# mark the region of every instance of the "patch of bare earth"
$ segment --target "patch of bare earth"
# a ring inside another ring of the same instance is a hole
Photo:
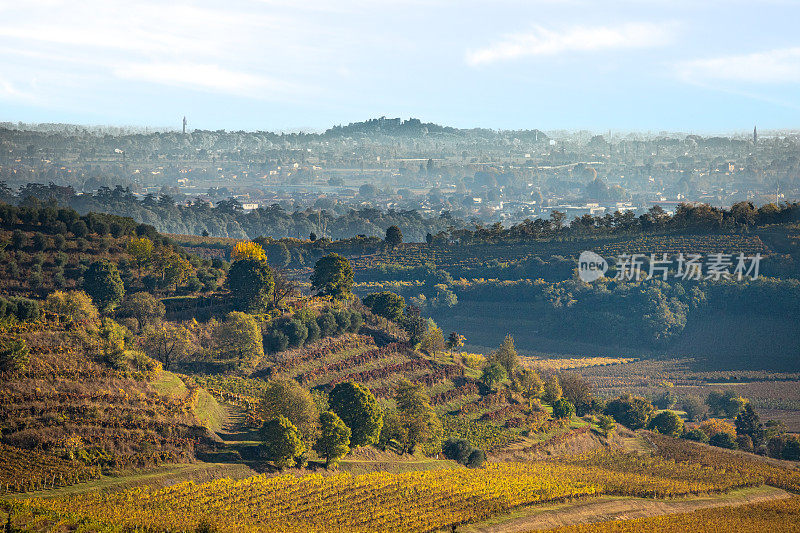
[[[573,503],[550,506],[543,505],[526,507],[504,517],[499,517],[483,523],[470,526],[463,526],[457,530],[466,533],[512,533],[551,529],[564,526],[613,520],[627,520],[637,518],[689,512],[705,508],[736,506],[787,498],[792,495],[783,490],[766,486],[753,489],[744,489],[720,495],[664,500],[634,498],[600,497]]]

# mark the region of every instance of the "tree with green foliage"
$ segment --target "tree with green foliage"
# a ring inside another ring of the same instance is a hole
[[[135,319],[140,332],[147,325],[157,322],[165,317],[165,307],[163,303],[148,292],[138,292],[127,296],[126,295],[116,314],[121,317],[130,317]]]
[[[84,279],[83,286],[86,293],[89,294],[99,309],[104,312],[111,310],[122,300],[125,292],[124,286],[118,270],[115,265],[106,260],[101,260],[92,263],[84,275]]]
[[[734,436],[726,432],[719,432],[710,437],[709,444],[713,446],[728,449],[737,449],[738,447],[737,443]]]
[[[250,314],[234,311],[227,315],[225,320],[216,327],[213,333],[213,340],[217,353],[221,359],[236,359],[241,364],[246,365],[256,363],[264,356],[262,335],[259,324],[255,317]]]
[[[357,447],[373,444],[378,441],[383,423],[383,416],[382,411],[373,394],[363,385],[351,382],[336,384],[329,396],[329,403],[332,411],[336,413],[352,431],[351,439],[351,447]]]
[[[494,390],[498,388],[502,383],[506,381],[508,377],[505,368],[498,362],[492,362],[485,365],[482,371],[481,380],[488,388]]]
[[[454,350],[458,348],[463,347],[467,339],[462,335],[454,331],[450,333],[446,342],[446,348],[450,350]]]
[[[140,341],[142,348],[146,354],[160,361],[167,371],[175,361],[186,357],[193,350],[192,334],[190,330],[183,325],[163,322],[145,328]]]
[[[318,294],[331,296],[337,299],[346,299],[350,297],[353,284],[353,272],[351,264],[347,259],[336,253],[331,253],[316,262],[311,278],[311,284]]]
[[[286,417],[302,434],[305,442],[314,442],[318,429],[319,414],[316,403],[310,392],[294,380],[288,379],[276,379],[268,382],[264,389],[259,407],[259,416],[265,420],[281,417]]]
[[[747,402],[737,415],[735,421],[737,435],[745,435],[751,438],[753,446],[760,447],[764,442],[765,438],[765,434],[763,426],[758,415],[755,411],[750,402]]]
[[[351,431],[340,418],[333,411],[325,411],[320,414],[320,435],[313,447],[318,454],[326,460],[325,465],[326,469],[335,464],[344,456],[349,452]]]
[[[513,375],[515,369],[519,366],[520,362],[517,352],[515,348],[513,336],[507,334],[501,344],[496,351],[492,352],[488,358],[489,362],[499,362],[505,369],[508,376]]]
[[[472,445],[467,439],[450,437],[442,445],[442,453],[448,459],[454,460],[461,464],[470,468],[479,468],[485,461],[485,455],[482,450]]]
[[[661,434],[667,435],[675,437],[679,436],[683,433],[684,423],[680,416],[673,411],[669,410],[663,410],[652,418],[648,425],[649,429],[656,431]]]
[[[706,403],[712,416],[724,416],[727,418],[735,418],[747,402],[745,399],[739,396],[737,392],[731,389],[722,391],[716,390],[709,393],[706,399]]]
[[[441,352],[445,347],[445,342],[441,328],[434,326],[430,326],[422,339],[420,345],[420,349],[435,358],[438,352]]]
[[[631,429],[641,429],[647,426],[654,411],[653,405],[644,398],[632,395],[628,393],[621,396],[609,402],[606,407],[605,414],[613,417],[616,422],[626,426]]]
[[[552,413],[554,418],[559,419],[571,419],[575,413],[575,409],[573,404],[568,400],[563,397],[555,401],[552,405]]]
[[[405,299],[401,296],[390,291],[383,291],[369,294],[363,300],[364,305],[368,307],[373,313],[384,317],[390,320],[397,321],[401,319],[406,306]]]
[[[259,311],[265,309],[271,302],[275,284],[272,270],[265,259],[244,258],[234,261],[228,272],[227,285],[236,304],[241,311]]]
[[[27,369],[30,359],[30,351],[24,339],[7,338],[0,340],[0,372],[16,373],[23,372]]]
[[[682,438],[696,442],[709,443],[709,436],[702,430],[698,428],[694,428],[682,434]]]
[[[390,249],[393,250],[403,242],[403,236],[402,232],[398,226],[393,225],[387,228],[385,236],[385,242]]]
[[[404,451],[411,452],[417,446],[437,440],[441,437],[443,430],[441,421],[430,403],[430,399],[425,392],[421,383],[414,383],[402,378],[398,384],[395,398],[404,435],[402,443]]]
[[[600,415],[598,421],[598,427],[605,437],[607,438],[611,436],[616,427],[616,425],[613,418],[609,416],[605,415]]]
[[[563,396],[563,392],[557,375],[551,375],[544,384],[544,390],[542,396],[542,398],[546,403],[553,404]]]
[[[267,460],[272,461],[278,469],[295,466],[306,449],[301,433],[292,423],[289,419],[283,416],[279,416],[264,423],[260,431],[262,442],[261,448],[263,457]]]

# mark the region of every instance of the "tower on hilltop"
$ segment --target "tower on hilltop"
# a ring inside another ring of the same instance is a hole
[[[756,126],[754,126],[753,135],[753,141],[754,145],[757,144],[758,138],[757,130]]]
[[[184,115],[182,123],[183,128],[182,130],[184,135],[186,132],[187,120],[185,116]]]

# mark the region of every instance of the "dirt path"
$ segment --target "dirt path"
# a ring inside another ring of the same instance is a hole
[[[791,497],[790,494],[780,489],[765,486],[757,488],[743,489],[720,495],[681,499],[659,500],[635,498],[609,497],[600,497],[576,503],[553,505],[532,506],[518,510],[508,515],[477,524],[459,527],[458,531],[464,533],[518,533],[536,530],[544,530],[568,525],[613,520],[623,520],[668,514],[685,513],[704,508],[742,505]]]

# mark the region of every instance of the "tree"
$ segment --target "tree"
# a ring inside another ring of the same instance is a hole
[[[508,333],[496,351],[491,353],[488,359],[491,362],[498,362],[505,368],[507,375],[512,375],[517,367],[520,363],[514,343],[513,337]]]
[[[445,345],[442,329],[436,326],[428,327],[428,330],[423,337],[420,346],[422,350],[435,358],[437,353],[444,349]]]
[[[424,391],[422,384],[402,379],[398,384],[395,398],[405,438],[402,444],[405,451],[412,451],[417,445],[427,443],[440,438],[443,430],[440,419],[430,404],[430,399]]]
[[[133,237],[128,241],[127,248],[128,254],[132,256],[137,265],[139,276],[141,278],[143,267],[150,261],[153,251],[153,242],[146,237]]]
[[[447,349],[451,350],[455,350],[457,348],[463,347],[467,339],[462,335],[454,331],[449,334],[446,344]]]
[[[686,432],[682,436],[682,438],[693,441],[698,442],[709,443],[709,436],[705,432],[698,428],[694,428]]]
[[[258,361],[264,356],[262,335],[259,324],[254,316],[244,313],[235,311],[228,314],[225,321],[217,326],[213,334],[215,344],[220,355],[225,359],[236,359],[245,364]]]
[[[25,339],[19,339],[7,338],[5,339],[0,339],[0,372],[7,372],[12,373],[23,372],[26,370],[30,360],[30,351]]]
[[[542,398],[546,403],[553,404],[562,397],[563,393],[558,377],[555,374],[549,377],[544,386],[544,390]]]
[[[346,455],[349,451],[351,431],[337,415],[331,411],[326,411],[320,414],[320,435],[313,447],[318,454],[326,460],[325,465],[326,469],[331,465],[337,463],[340,458]]]
[[[92,299],[100,310],[105,311],[111,310],[122,300],[125,291],[123,282],[117,269],[113,264],[105,260],[101,260],[91,264],[85,274],[83,285],[86,292]]]
[[[471,468],[476,468],[481,466],[485,460],[485,456],[482,450],[472,445],[467,439],[450,437],[442,445],[442,451],[444,456],[448,459],[454,460],[461,464]]]
[[[228,273],[227,283],[232,295],[240,310],[260,310],[266,307],[270,302],[275,285],[272,271],[265,259],[239,259],[232,264]]]
[[[141,341],[141,345],[146,354],[160,361],[165,370],[169,370],[174,361],[186,357],[193,346],[191,333],[189,329],[183,326],[166,322],[145,328]]]
[[[736,442],[735,437],[728,433],[720,432],[710,437],[709,442],[710,445],[722,448],[731,449],[737,449],[738,446]]]
[[[690,421],[695,422],[700,420],[706,412],[706,407],[700,397],[696,396],[686,396],[681,403],[682,408],[686,413],[687,419]]]
[[[666,410],[655,415],[648,425],[649,429],[657,431],[659,433],[675,437],[679,436],[683,431],[684,425],[683,420],[674,411]]]
[[[189,261],[177,254],[169,254],[163,261],[163,272],[162,276],[164,284],[167,286],[173,285],[175,289],[186,281],[190,272],[192,272],[192,267]]]
[[[231,255],[232,260],[249,259],[260,261],[266,261],[267,259],[266,255],[261,245],[255,242],[249,241],[240,241],[235,244],[232,250]]]
[[[84,291],[70,291],[68,292],[56,291],[48,295],[44,305],[44,309],[69,324],[94,322],[98,320],[98,310],[93,304],[91,299]]]
[[[491,389],[495,389],[508,378],[505,368],[499,362],[492,362],[485,365],[481,376],[481,380],[485,385]]]
[[[753,446],[758,447],[764,443],[764,429],[757,414],[751,404],[747,402],[737,416],[735,420],[736,431],[737,435],[748,435],[752,441]]]
[[[350,296],[353,284],[353,271],[349,261],[340,255],[335,253],[331,253],[316,262],[311,279],[312,286],[319,294],[332,296],[337,299],[345,299]]]
[[[351,382],[336,384],[329,396],[329,404],[331,408],[344,422],[352,430],[351,443],[353,447],[363,446],[376,443],[380,435],[383,419],[382,412],[375,398],[367,388],[359,384]]]
[[[261,429],[262,451],[264,458],[273,462],[278,469],[294,466],[306,449],[300,432],[289,419],[283,416],[279,416],[264,423]]]
[[[565,398],[563,397],[556,401],[552,404],[553,412],[552,410],[553,416],[557,419],[570,419],[575,413],[575,409],[573,404]]]
[[[718,433],[727,433],[733,437],[735,437],[735,429],[734,425],[724,420],[713,418],[703,421],[700,426],[700,429],[704,431],[709,437],[716,435]]]
[[[609,416],[605,415],[600,415],[598,422],[598,426],[600,430],[606,438],[610,437],[614,430],[616,426],[613,418]]]
[[[399,321],[402,317],[406,306],[405,299],[401,296],[389,291],[382,291],[369,294],[363,299],[363,303],[374,313],[390,320]]]
[[[644,398],[625,394],[609,402],[605,410],[605,414],[613,417],[615,421],[632,429],[640,429],[645,428],[651,417],[654,409],[651,403]]]
[[[318,409],[310,392],[295,381],[290,379],[277,379],[269,381],[264,389],[259,407],[259,414],[262,419],[268,420],[281,417],[287,418],[301,433],[306,442],[312,442],[316,436],[319,417]]]
[[[286,298],[294,296],[299,291],[297,282],[288,278],[284,270],[275,270],[273,273],[274,282],[273,297],[273,307],[278,308],[283,300]]]
[[[142,330],[145,326],[161,320],[165,315],[165,305],[151,294],[146,292],[139,292],[126,296],[117,312],[118,316],[135,318],[137,322],[139,330]]]
[[[590,404],[592,399],[591,384],[579,374],[575,372],[565,371],[559,373],[558,380],[562,390],[562,396],[575,406],[576,411],[580,415],[586,414],[586,409]]]
[[[388,247],[392,250],[403,242],[403,236],[399,226],[393,225],[386,229],[385,241]]]
[[[746,402],[746,400],[738,395],[734,390],[729,389],[724,391],[711,391],[706,398],[706,402],[712,416],[724,416],[728,418],[735,418]]]
[[[523,397],[529,401],[529,405],[534,398],[539,398],[542,394],[544,390],[544,384],[538,373],[534,369],[523,368],[521,372],[518,373],[515,379],[518,388]]]

